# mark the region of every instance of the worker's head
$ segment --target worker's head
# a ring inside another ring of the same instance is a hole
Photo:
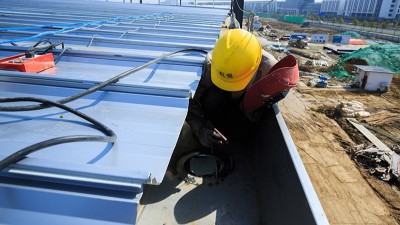
[[[262,56],[262,49],[260,43],[254,35],[242,29],[231,29],[216,42],[212,55],[211,72],[211,78],[213,83],[222,90],[231,91],[241,91],[249,84],[256,72],[260,63]]]

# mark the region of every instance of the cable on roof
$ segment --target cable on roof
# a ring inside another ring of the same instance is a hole
[[[6,106],[0,107],[0,111],[26,111],[44,109],[54,106],[63,109],[76,115],[86,120],[95,125],[95,128],[108,136],[88,135],[77,135],[54,138],[34,144],[17,151],[0,161],[0,171],[10,165],[19,161],[29,154],[42,149],[56,145],[75,142],[115,142],[117,138],[116,134],[108,127],[96,120],[82,113],[63,104],[77,99],[101,89],[102,88],[116,82],[125,77],[143,69],[152,64],[160,61],[166,58],[182,52],[199,52],[207,54],[207,51],[200,49],[184,49],[173,52],[164,54],[159,57],[148,62],[138,67],[131,69],[95,86],[75,95],[62,99],[56,102],[44,99],[29,97],[5,98],[0,98],[0,103],[23,102],[28,102],[26,101],[42,103],[37,105],[15,106]],[[62,53],[66,51],[66,48]]]
[[[0,40],[0,44],[12,43],[26,41],[33,39],[56,34],[61,33],[67,32],[83,28],[87,26],[94,25],[118,22],[124,20],[130,19],[147,18],[148,14],[143,16],[135,16],[117,17],[104,20],[93,21],[89,22],[82,22],[62,24],[52,24],[32,26],[20,27],[0,27],[0,31],[19,30],[30,30],[34,29],[49,28],[56,29],[58,30],[44,32],[28,37],[11,40]],[[150,15],[156,18],[159,14],[165,17],[164,13],[155,13]]]
[[[65,52],[72,49],[73,48],[66,48],[65,49],[64,42],[62,41],[57,44],[53,44],[50,40],[46,39],[39,41],[30,48],[25,52],[25,57],[28,58],[32,58],[37,54],[42,55],[52,51],[54,49],[58,46],[60,45],[62,46],[62,50],[60,54],[54,59],[54,63],[57,64]],[[44,43],[46,43],[49,44],[41,47],[38,46]]]
[[[116,134],[109,128],[100,122],[87,115],[69,107],[65,105],[52,101],[44,99],[39,98],[27,97],[18,97],[14,98],[1,98],[0,103],[17,102],[24,102],[28,101],[33,102],[39,102],[43,104],[54,106],[65,110],[74,114],[89,122],[94,125],[94,128],[104,133],[107,136],[93,135],[76,135],[66,136],[54,138],[34,144],[17,151],[0,161],[0,171],[12,164],[15,163],[24,158],[29,154],[42,149],[56,145],[67,143],[78,142],[108,142],[114,143],[117,138]]]
[[[170,57],[179,53],[186,52],[199,52],[205,54],[208,52],[202,49],[190,48],[188,49],[182,49],[177,51],[164,54],[159,57],[152,60],[135,68],[126,71],[92,87],[87,89],[82,92],[56,101],[56,103],[63,104],[76,100],[103,88],[119,81],[119,80],[124,78],[143,69],[168,57]],[[27,111],[43,109],[53,106],[52,104],[41,103],[41,104],[30,105],[18,106],[0,106],[0,111],[9,111],[7,112],[16,111]],[[5,98],[0,98],[1,103]]]

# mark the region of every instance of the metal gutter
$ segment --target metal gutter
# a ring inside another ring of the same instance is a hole
[[[302,187],[309,206],[316,224],[321,225],[329,225],[326,215],[324,211],[316,193],[306,170],[300,156],[298,152],[291,136],[277,104],[275,104],[273,109],[276,115],[276,119],[278,123],[292,161]]]

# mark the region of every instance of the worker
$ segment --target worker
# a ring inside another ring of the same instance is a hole
[[[257,81],[266,76],[271,68],[278,62],[271,54],[263,51],[257,38],[253,34],[241,29],[231,29],[216,42],[213,51],[209,52],[206,57],[203,65],[201,78],[194,96],[189,102],[188,114],[170,163],[173,172],[176,172],[175,167],[182,168],[186,160],[194,155],[207,153],[214,154],[220,154],[223,160],[232,161],[229,154],[232,150],[227,148],[229,142],[230,149],[235,146],[239,141],[248,139],[266,107],[274,103],[284,97],[284,94],[279,93],[268,100],[255,110],[246,111],[244,101],[247,90]],[[228,171],[232,169],[234,165],[230,165]],[[281,93],[287,93],[287,89]]]

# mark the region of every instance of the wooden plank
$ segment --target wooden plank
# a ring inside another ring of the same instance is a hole
[[[391,149],[388,147],[373,134],[367,129],[362,125],[357,122],[356,120],[347,118],[349,119],[346,119],[357,129],[370,141],[375,145],[378,149],[391,152]]]

